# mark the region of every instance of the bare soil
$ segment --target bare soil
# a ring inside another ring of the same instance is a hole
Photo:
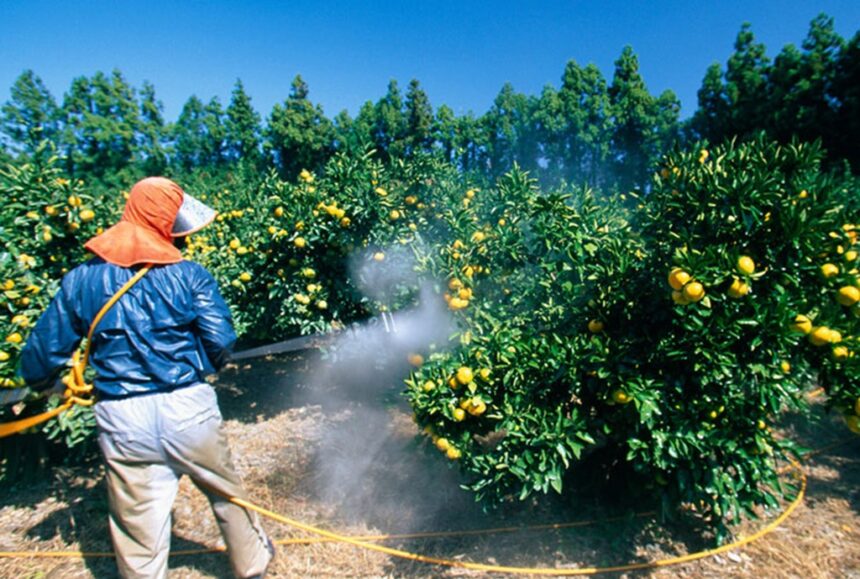
[[[389,546],[440,558],[522,567],[591,568],[645,562],[707,549],[713,545],[700,521],[691,513],[663,523],[648,504],[634,505],[603,490],[584,488],[538,501],[516,502],[486,514],[460,486],[463,481],[446,459],[426,449],[396,391],[370,397],[367,392],[344,391],[335,384],[320,386],[319,367],[307,356],[281,356],[254,362],[222,373],[216,382],[236,464],[253,502],[290,518],[347,535],[401,534],[429,531],[502,531],[386,541]],[[614,574],[626,577],[860,577],[860,440],[820,409],[814,417],[790,420],[783,431],[815,452],[803,463],[809,484],[804,502],[784,524],[760,540],[724,554],[681,565]],[[110,552],[106,496],[100,464],[51,468],[39,483],[0,488],[0,550],[38,552],[67,551]],[[427,565],[334,542],[304,541],[311,535],[267,519],[264,524],[278,544],[278,555],[270,570],[271,577],[459,577],[504,575]],[[183,480],[174,508],[173,552],[220,547],[219,531],[204,496],[187,480]],[[116,568],[110,556],[79,558],[0,558],[0,577],[116,577]],[[231,577],[224,553],[172,555],[170,563],[173,578]],[[749,536],[779,514],[762,512],[762,519],[743,522],[736,532]],[[527,528],[555,523],[577,525],[554,528]]]

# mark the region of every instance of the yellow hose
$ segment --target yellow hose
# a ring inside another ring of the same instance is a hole
[[[235,497],[229,497],[230,502],[271,519],[319,536],[323,539],[290,539],[277,542],[283,544],[309,543],[327,540],[345,543],[404,559],[443,566],[490,572],[555,576],[568,576],[615,572],[622,572],[675,565],[700,559],[742,547],[768,534],[782,524],[803,501],[807,483],[806,475],[797,461],[790,459],[792,467],[801,479],[801,487],[796,497],[776,519],[756,533],[727,545],[686,555],[647,562],[605,567],[595,567],[568,569],[558,569],[535,567],[519,567],[465,562],[428,556],[374,544],[367,541],[436,536],[477,534],[518,530],[526,530],[533,527],[518,528],[512,527],[460,532],[418,533],[407,535],[381,535],[362,537],[349,537],[302,523]],[[112,553],[106,552],[57,551],[52,552],[0,551],[0,557],[12,558],[63,557],[111,557]],[[223,551],[223,548],[202,550],[173,551],[171,555],[187,555]],[[553,525],[538,525],[533,528],[560,528],[587,524],[591,522],[582,522]]]

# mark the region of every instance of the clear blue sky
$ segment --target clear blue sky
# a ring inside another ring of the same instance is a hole
[[[787,43],[801,44],[812,18],[822,11],[835,18],[836,30],[847,39],[860,29],[860,0],[705,1],[505,0],[488,1],[384,0],[368,2],[284,0],[186,1],[0,0],[0,102],[6,102],[13,80],[26,68],[34,69],[59,101],[74,77],[118,68],[136,88],[146,79],[154,84],[168,120],[175,120],[186,98],[194,94],[205,100],[217,95],[226,106],[234,81],[241,77],[256,107],[264,117],[288,95],[293,76],[300,73],[310,86],[310,99],[321,104],[329,118],[346,108],[353,116],[363,102],[383,97],[390,79],[397,79],[403,89],[413,77],[420,81],[435,108],[445,103],[458,112],[485,113],[505,81],[521,92],[537,95],[545,84],[558,86],[566,62],[595,63],[610,80],[614,62],[625,45],[631,45],[639,58],[642,74],[652,94],[672,88],[682,101],[682,117],[688,117],[696,108],[696,94],[707,67],[715,61],[725,65],[741,23],[750,21],[757,39],[766,45],[771,58]]]

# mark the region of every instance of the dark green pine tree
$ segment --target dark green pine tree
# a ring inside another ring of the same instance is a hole
[[[154,86],[148,82],[144,82],[140,95],[140,121],[137,139],[137,150],[138,162],[143,173],[147,175],[163,175],[167,166],[166,135],[166,128],[163,116],[163,104],[156,99]]]
[[[531,112],[536,103],[536,98],[531,101],[524,95],[516,92],[510,83],[505,83],[490,109],[482,118],[486,139],[489,172],[492,177],[496,177],[510,170],[516,162],[525,170],[534,171],[537,167],[538,158],[537,143],[531,124]]]
[[[429,152],[432,148],[434,143],[433,134],[433,110],[427,95],[421,87],[418,80],[413,79],[410,83],[407,91],[405,107],[406,132],[405,137],[407,154],[418,152]]]
[[[225,136],[225,148],[228,159],[233,162],[241,161],[252,167],[260,167],[262,162],[261,135],[261,117],[251,104],[251,97],[246,93],[242,81],[237,79],[232,92],[231,99],[226,111]]]
[[[489,167],[488,160],[488,149],[487,136],[483,129],[482,119],[476,118],[470,110],[464,115],[457,117],[456,130],[457,137],[455,150],[459,159],[459,167],[465,172],[473,172],[486,173]]]
[[[297,75],[292,84],[291,93],[283,104],[276,104],[273,109],[266,130],[267,147],[272,153],[279,169],[285,178],[293,178],[303,169],[315,170],[321,167],[332,154],[334,141],[334,129],[332,123],[324,115],[321,106],[312,104],[308,98],[308,85]]]
[[[831,135],[840,129],[835,126],[836,114],[833,94],[837,62],[845,44],[841,36],[835,32],[833,19],[822,14],[811,22],[809,32],[802,45],[802,53],[787,47],[775,61],[770,81],[772,93],[771,110],[781,112],[781,118],[773,126],[775,137],[785,141],[793,135],[808,141],[821,137],[826,147],[830,147]]]
[[[630,190],[645,185],[651,165],[654,160],[657,139],[656,130],[656,106],[653,98],[649,93],[639,71],[638,60],[630,46],[623,48],[622,54],[615,64],[615,71],[611,85],[608,90],[613,121],[610,154],[614,167],[615,186],[621,191]]]
[[[834,125],[830,136],[827,140],[830,150],[834,157],[848,160],[855,174],[860,173],[860,117],[860,32],[858,32],[846,43],[837,60],[832,89],[832,97],[835,103],[835,114]]]
[[[573,60],[566,65],[558,96],[563,122],[560,128],[557,145],[558,164],[563,178],[570,182],[586,183],[593,186],[601,185],[606,180],[611,135],[609,126],[610,118],[608,87],[605,79],[600,71],[593,63],[582,68]]]
[[[723,72],[720,63],[713,63],[707,70],[701,87],[698,91],[698,108],[691,117],[690,125],[693,139],[705,139],[713,143],[718,143],[722,141],[729,135],[730,117],[730,105],[725,85],[723,83]]]
[[[458,122],[455,112],[448,106],[443,104],[437,109],[433,120],[432,129],[432,139],[438,146],[442,156],[447,162],[454,163],[458,163]]]
[[[735,41],[734,52],[729,59],[725,76],[726,84],[725,88],[729,107],[729,120],[726,136],[748,136],[767,126],[770,104],[766,98],[769,64],[764,44],[756,43],[749,23],[744,23]]]
[[[334,118],[335,149],[339,151],[349,151],[359,153],[363,152],[370,148],[374,147],[373,134],[375,123],[375,108],[373,102],[367,100],[360,109],[357,117],[353,120],[345,109]]]
[[[393,157],[403,157],[406,147],[407,121],[404,114],[404,106],[397,81],[392,79],[389,83],[386,95],[376,103],[374,113],[374,126],[372,134],[374,142],[380,155],[383,160]]]
[[[40,143],[47,141],[53,142],[57,140],[59,132],[59,110],[55,100],[42,81],[32,70],[26,70],[16,80],[11,89],[11,97],[0,110],[0,130],[6,136],[5,143],[9,151],[15,154],[32,156],[40,150]]]
[[[100,179],[114,177],[132,164],[136,150],[136,143],[140,122],[139,108],[134,91],[117,69],[109,77],[99,71],[90,79],[80,77],[73,80],[71,88],[65,96],[62,109],[63,127],[61,142],[65,151],[68,169],[72,174]]]
[[[202,102],[196,95],[192,95],[184,104],[177,120],[170,128],[172,143],[171,159],[174,165],[187,171],[201,164],[203,147],[202,143],[204,131],[202,120],[204,112],[204,106]]]
[[[220,101],[217,97],[213,97],[204,108],[203,122],[206,138],[204,142],[204,158],[203,162],[204,166],[220,168],[227,164],[226,133],[226,115]]]
[[[543,167],[541,171],[541,180],[546,183],[556,184],[562,177],[564,155],[562,143],[562,136],[564,132],[565,119],[562,110],[561,101],[557,90],[551,86],[545,86],[537,100],[532,119],[539,151],[539,155],[543,162]]]

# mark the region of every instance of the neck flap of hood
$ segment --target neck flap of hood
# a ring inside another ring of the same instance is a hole
[[[176,263],[182,260],[181,253],[173,244],[171,233],[175,220],[183,201],[184,192],[175,182],[162,177],[150,177],[138,182],[130,191],[123,214],[120,221],[100,235],[91,239],[85,244],[85,248],[108,262],[125,267],[146,263],[159,264]]]

